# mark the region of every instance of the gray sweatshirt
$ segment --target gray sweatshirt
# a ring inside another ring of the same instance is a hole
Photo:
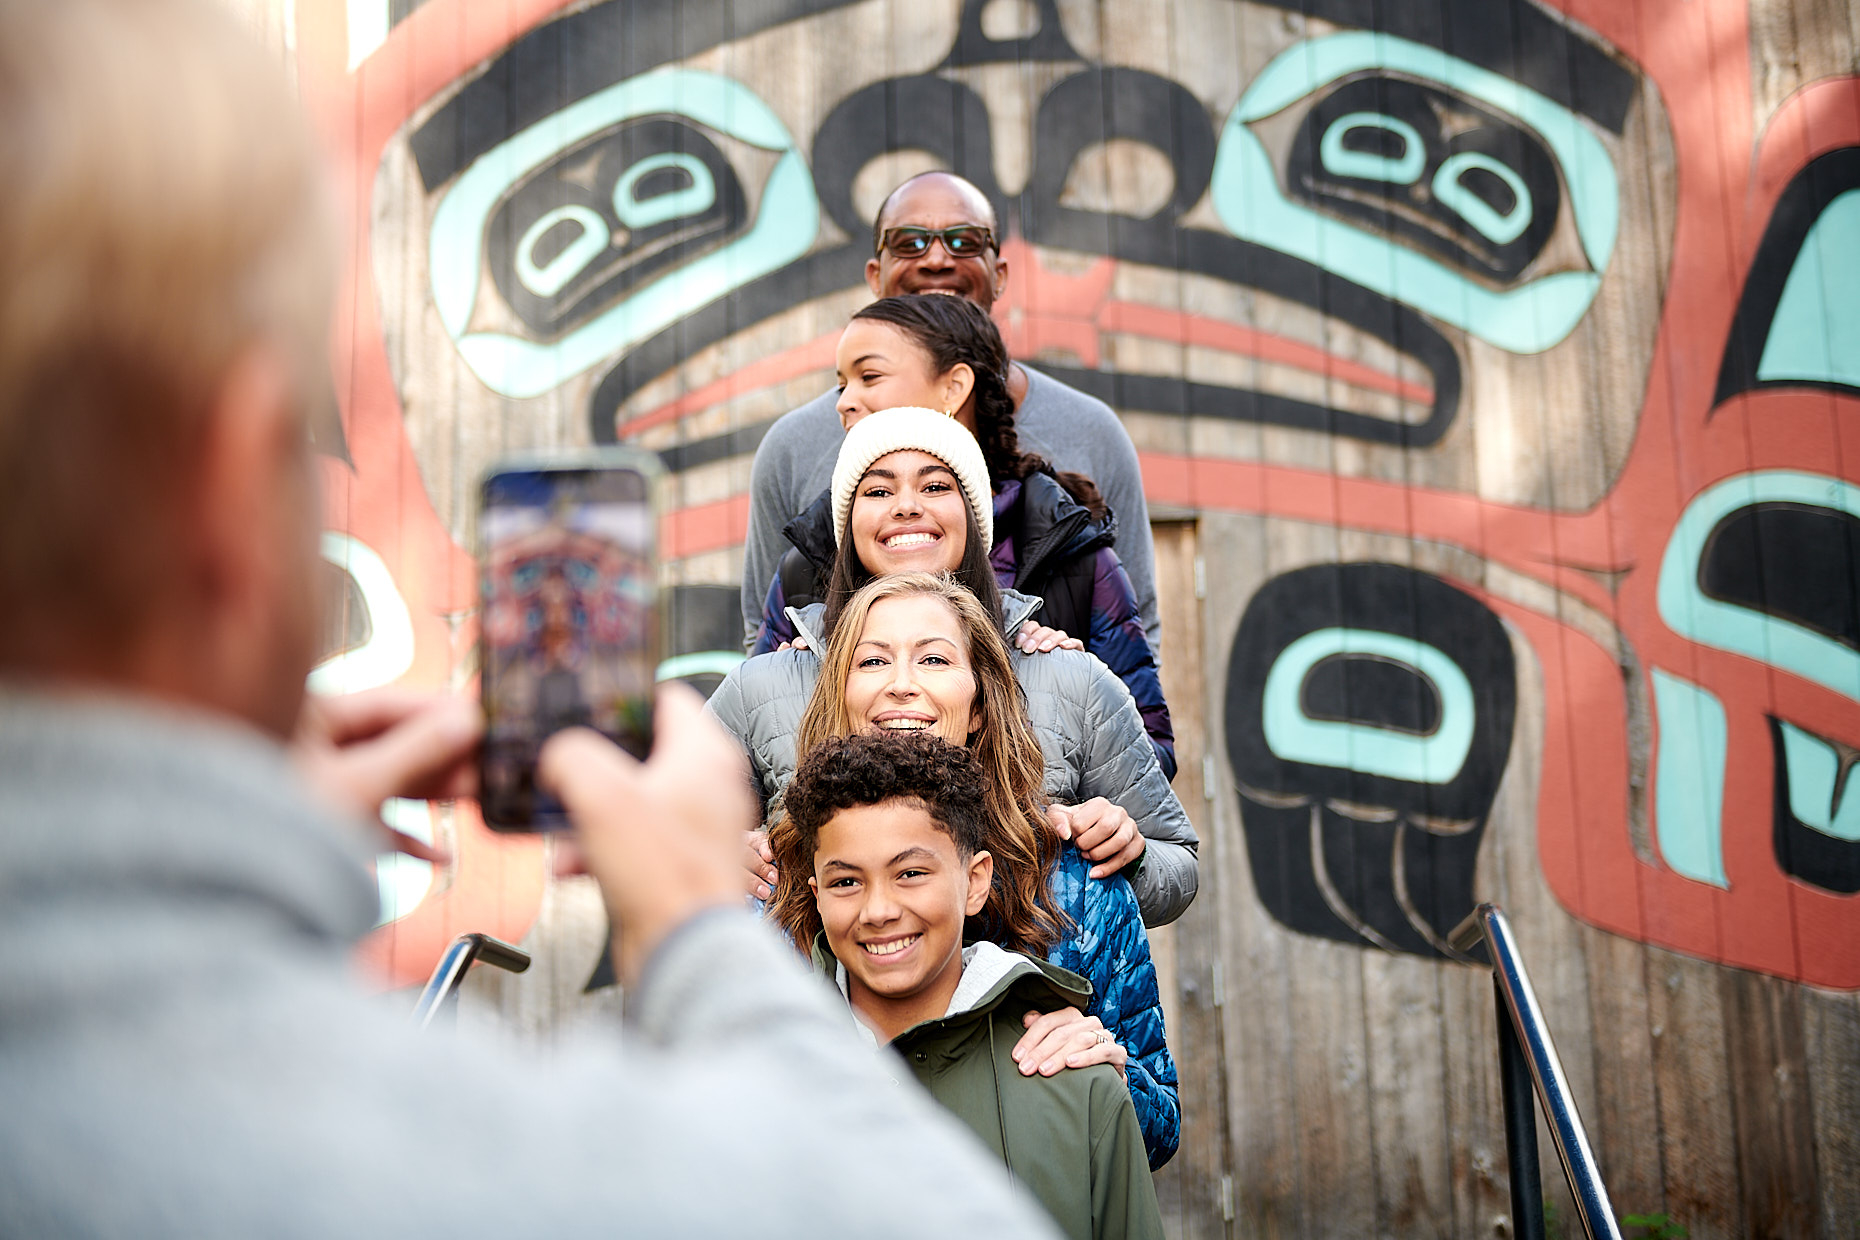
[[[1059,469],[1083,473],[1094,481],[1116,518],[1115,550],[1131,582],[1152,651],[1159,649],[1153,546],[1137,454],[1121,422],[1108,406],[1020,362],[1028,377],[1028,392],[1015,417],[1021,448],[1047,457]],[[788,544],[781,529],[828,489],[843,433],[836,409],[837,393],[830,391],[778,419],[760,444],[753,462],[741,601],[747,650],[755,640],[767,591]]]
[[[963,1131],[915,1089],[899,1090],[847,1027],[844,1010],[768,932],[737,911],[708,913],[679,928],[655,954],[631,998],[627,1033],[530,1057],[447,1032],[415,1034],[402,999],[364,996],[351,972],[351,949],[377,909],[358,835],[315,809],[276,745],[226,722],[127,700],[53,698],[0,687],[0,1126],[0,1236],[270,1237],[685,1236],[1051,1235],[1050,1227]]]

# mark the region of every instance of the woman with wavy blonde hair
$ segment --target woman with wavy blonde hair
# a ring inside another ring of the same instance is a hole
[[[966,936],[1045,958],[1088,979],[1094,990],[1088,1014],[1069,1009],[1029,1019],[1029,1033],[1014,1052],[1024,1074],[1106,1061],[1125,1074],[1153,1169],[1168,1160],[1180,1139],[1175,1069],[1166,1044],[1156,979],[1136,897],[1122,873],[1092,878],[1092,863],[1050,830],[1042,788],[1044,761],[1000,627],[982,603],[947,574],[909,573],[876,579],[853,594],[826,643],[814,689],[799,723],[795,752],[802,756],[826,739],[873,731],[927,731],[973,752],[988,778],[985,850],[995,858],[988,902],[965,929]],[[817,902],[807,880],[814,867],[798,831],[778,809],[769,836],[776,875],[769,913],[805,954],[821,926]]]

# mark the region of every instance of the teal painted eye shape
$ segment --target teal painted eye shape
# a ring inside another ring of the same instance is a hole
[[[612,230],[600,215],[586,207],[569,204],[548,211],[531,224],[519,241],[513,259],[514,271],[524,287],[540,298],[553,297],[611,244]],[[539,251],[546,256],[538,263]]]
[[[1408,121],[1374,112],[1358,111],[1342,115],[1325,127],[1320,145],[1320,157],[1323,168],[1338,177],[1387,182],[1399,185],[1410,185],[1418,180],[1427,162],[1427,149],[1418,131]]]
[[[506,397],[534,397],[632,348],[671,323],[804,255],[818,234],[819,208],[811,177],[789,132],[767,104],[741,84],[716,74],[666,66],[605,87],[530,125],[480,155],[462,171],[437,204],[429,240],[429,271],[435,308],[464,361],[483,384]],[[711,133],[775,155],[752,218],[745,189]],[[478,325],[478,302],[486,268],[499,295],[521,323],[523,332]]]
[[[722,248],[750,226],[749,198],[739,176],[710,131],[690,120],[658,116],[624,120],[580,142],[571,142],[519,177],[486,222],[481,260],[503,300],[529,333],[548,340],[574,330],[630,291],[699,256]]]
[[[642,229],[708,210],[718,199],[716,178],[704,161],[688,154],[669,152],[641,159],[617,179],[612,195],[613,207],[621,222],[631,229]]]
[[[1439,124],[1435,108],[1448,106],[1441,94],[1407,83],[1355,82],[1340,90],[1311,114],[1306,127],[1320,123],[1319,162],[1322,172],[1342,185],[1350,181],[1386,183],[1416,215],[1434,215],[1436,236],[1441,224],[1469,229],[1475,235],[1463,249],[1479,249],[1479,238],[1500,249],[1519,241],[1539,218],[1538,201],[1550,207],[1527,251],[1532,258],[1547,237],[1559,196],[1554,163],[1534,140],[1500,118],[1488,117],[1484,129],[1428,142],[1415,124],[1387,112],[1351,111],[1323,123],[1343,99],[1374,98],[1384,109],[1404,106],[1421,123]],[[1301,169],[1294,154],[1290,180],[1314,201],[1329,202],[1322,180]],[[1355,198],[1339,192],[1337,205],[1347,214],[1360,214],[1360,190]],[[1510,163],[1523,166],[1537,183],[1534,190]],[[1417,188],[1430,164],[1436,165],[1423,193]],[[1475,143],[1504,152],[1503,159],[1470,146]],[[1513,255],[1511,275],[1529,258]]]
[[[1585,122],[1561,105],[1513,80],[1421,44],[1381,33],[1347,32],[1307,41],[1280,54],[1256,77],[1224,123],[1210,187],[1216,213],[1232,234],[1316,265],[1512,352],[1533,354],[1557,345],[1587,313],[1611,257],[1619,222],[1619,190],[1613,159]],[[1545,251],[1566,210],[1589,269],[1557,269],[1527,280],[1525,274]],[[1268,151],[1262,122],[1304,111],[1289,151]]]
[[[327,653],[308,676],[308,688],[319,693],[351,693],[389,684],[404,674],[414,661],[415,641],[411,614],[390,569],[378,553],[355,537],[325,530],[321,542],[321,557],[340,575],[352,618],[346,641]]]
[[[1434,198],[1462,218],[1471,227],[1498,246],[1506,245],[1520,237],[1532,223],[1534,214],[1533,197],[1523,178],[1504,163],[1476,151],[1461,151],[1444,160],[1430,183]],[[1489,199],[1470,183],[1475,173],[1497,181],[1509,197],[1511,205],[1502,211],[1494,208]]]

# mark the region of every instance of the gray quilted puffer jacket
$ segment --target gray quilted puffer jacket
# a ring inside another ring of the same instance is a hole
[[[1093,654],[1068,650],[1029,655],[1010,645],[1010,654],[1045,761],[1044,793],[1055,802],[1071,805],[1101,796],[1127,810],[1148,842],[1136,868],[1124,871],[1136,895],[1146,926],[1166,925],[1181,916],[1195,896],[1198,884],[1198,837],[1158,763],[1135,703],[1125,685]],[[747,749],[765,809],[784,789],[796,766],[796,734],[820,669],[822,604],[787,611],[810,648],[777,651],[752,658],[733,669],[710,698],[708,709]],[[1040,601],[1011,590],[1002,591],[1007,633],[1014,632]]]

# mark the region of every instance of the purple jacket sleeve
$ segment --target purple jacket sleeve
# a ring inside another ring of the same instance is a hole
[[[785,597],[780,572],[776,571],[771,581],[765,599],[761,621],[749,654],[752,657],[770,652],[794,638],[795,630],[786,613]]]
[[[1173,745],[1173,729],[1152,650],[1148,642],[1132,584],[1115,551],[1107,546],[1096,551],[1091,612],[1091,631],[1085,642],[1087,651],[1097,656],[1129,688],[1166,778],[1173,780],[1177,767]]]

